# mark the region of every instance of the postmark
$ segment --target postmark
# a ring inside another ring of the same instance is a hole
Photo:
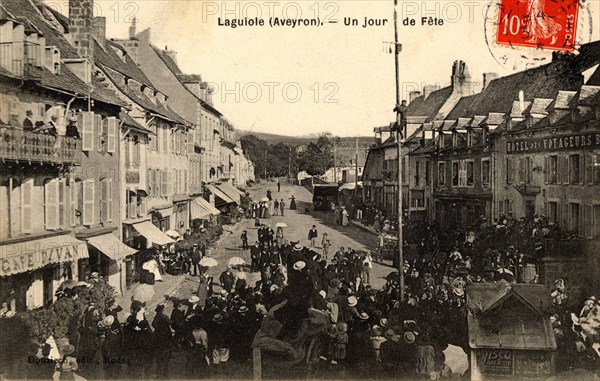
[[[578,18],[580,5],[578,0],[501,0],[499,4],[498,21],[496,36],[496,42],[500,45],[508,45],[564,51],[574,51],[577,34]]]

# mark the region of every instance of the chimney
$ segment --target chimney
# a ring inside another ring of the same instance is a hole
[[[421,93],[420,91],[411,91],[409,94],[409,104],[411,103],[422,94]]]
[[[134,39],[136,36],[136,27],[137,21],[136,17],[133,17],[131,24],[131,25],[129,28],[129,39]]]
[[[165,46],[164,52],[167,56],[171,58],[172,61],[176,64],[177,64],[177,52],[172,50],[168,50],[168,48],[169,47]]]
[[[523,90],[520,90],[519,93],[519,104],[520,110],[522,113],[525,109],[525,103],[524,94]]]
[[[93,20],[93,33],[96,38],[98,42],[103,43],[106,38],[106,17],[94,17]]]
[[[436,85],[425,85],[423,88],[423,98],[425,99],[433,92],[439,89],[438,88]]]
[[[498,74],[493,72],[486,72],[484,73],[483,74],[483,83],[482,90],[485,89],[492,80],[498,77]]]
[[[456,60],[458,61],[454,61],[452,71],[451,82],[453,89],[453,93],[463,96],[464,95],[468,95],[470,92],[470,86],[471,78],[467,66],[465,62],[461,60]]]
[[[93,30],[93,0],[69,0],[69,33],[72,37],[72,40],[79,56],[90,60],[93,67],[94,59],[94,45],[92,36]]]

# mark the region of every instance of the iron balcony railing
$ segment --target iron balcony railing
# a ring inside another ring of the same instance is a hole
[[[33,162],[48,163],[62,165],[78,165],[82,163],[81,145],[79,139],[63,136],[56,136],[24,131],[20,128],[0,126],[0,160],[22,161]]]

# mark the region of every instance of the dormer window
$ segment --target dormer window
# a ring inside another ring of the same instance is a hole
[[[473,130],[471,129],[470,128],[467,132],[467,146],[470,147],[473,145],[474,138],[473,135]]]
[[[575,122],[579,115],[579,110],[576,108],[575,108],[571,110],[571,121],[574,122]]]
[[[457,131],[453,131],[452,134],[452,145],[454,148],[458,147],[458,133]]]
[[[61,55],[60,51],[57,47],[53,46],[47,46],[45,53],[45,64],[46,68],[54,74],[60,74],[61,59]]]

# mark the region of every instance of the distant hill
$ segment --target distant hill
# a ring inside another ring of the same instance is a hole
[[[358,162],[362,167],[366,159],[366,153],[369,147],[375,143],[374,137],[340,137],[336,144],[337,152],[337,156],[336,161],[338,166],[348,166],[355,159],[356,151],[356,141],[358,138]],[[258,132],[250,132],[242,130],[236,130],[237,138],[248,135],[253,135],[271,145],[282,143],[293,146],[299,146],[314,142],[318,139],[319,135],[315,134],[304,136],[289,136]],[[330,141],[333,141],[333,135],[327,134]]]

